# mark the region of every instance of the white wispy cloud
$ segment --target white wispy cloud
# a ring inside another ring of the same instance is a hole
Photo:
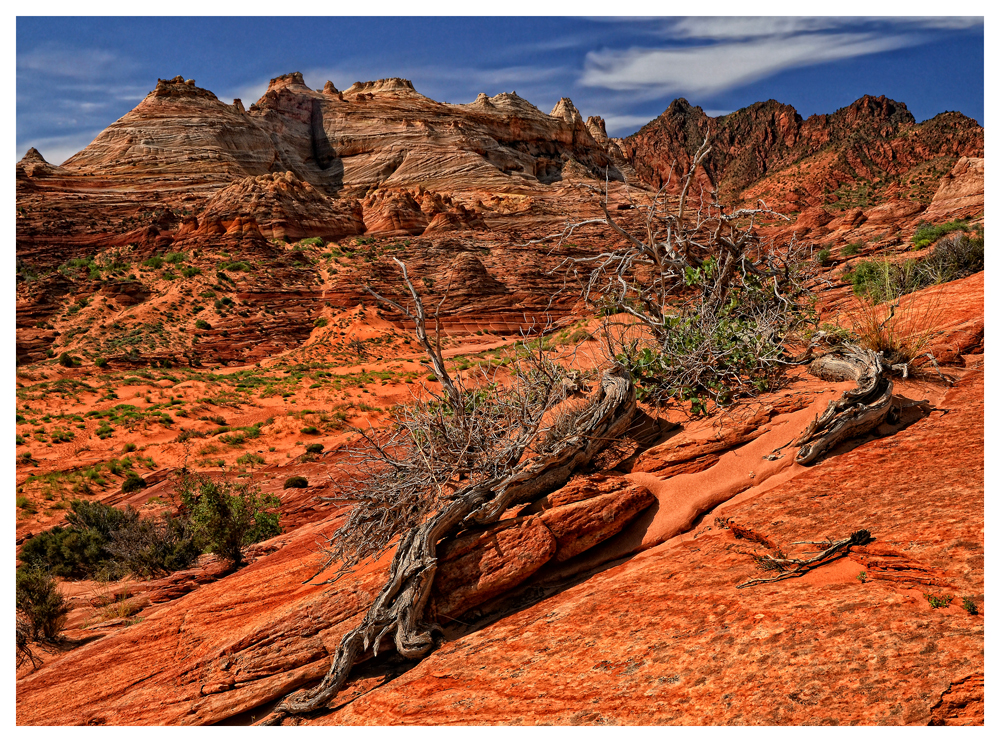
[[[110,51],[103,49],[85,49],[61,47],[47,45],[29,50],[18,54],[16,61],[18,71],[31,71],[55,77],[78,79],[97,78],[112,73],[120,74],[132,68],[133,63]]]
[[[747,40],[669,48],[632,48],[624,51],[609,49],[587,53],[580,83],[585,86],[634,91],[645,98],[678,94],[710,96],[772,75],[784,70],[873,54],[909,46],[918,42],[906,34],[888,35],[869,33],[807,33],[799,35],[761,35]]]

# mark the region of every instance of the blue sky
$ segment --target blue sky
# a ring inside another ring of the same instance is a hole
[[[395,76],[411,79],[419,92],[437,100],[458,103],[472,102],[480,91],[490,95],[513,90],[547,113],[563,95],[571,98],[583,114],[605,117],[610,135],[625,136],[662,112],[674,98],[683,97],[715,116],[770,98],[793,105],[803,116],[834,111],[865,94],[884,95],[906,103],[919,122],[946,110],[958,110],[984,124],[984,34],[982,18],[722,17],[695,18],[465,17],[323,17],[17,18],[17,100],[16,158],[35,145],[49,161],[59,163],[89,143],[101,130],[134,107],[154,87],[157,79],[183,75],[227,101],[239,96],[247,106],[263,93],[271,77],[298,70],[310,86],[319,89],[328,78],[342,90],[356,81]]]

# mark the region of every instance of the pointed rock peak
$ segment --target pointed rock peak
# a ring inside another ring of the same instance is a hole
[[[494,108],[490,98],[486,94],[481,92],[477,97],[475,101],[471,104],[478,107],[489,108]]]
[[[268,91],[293,86],[300,86],[305,87],[304,79],[301,72],[294,72],[279,76],[270,80]]]
[[[493,106],[506,109],[539,110],[533,104],[517,95],[516,90],[509,93],[503,92],[490,98],[489,101]]]
[[[568,123],[572,124],[578,121],[582,122],[582,116],[569,98],[563,97],[557,103],[549,115],[563,119]]]
[[[182,75],[169,79],[158,79],[156,87],[150,95],[152,99],[173,98],[183,98],[190,97],[217,100],[216,96],[210,91],[197,87],[195,79],[185,79]]]
[[[586,127],[592,136],[599,144],[606,145],[609,139],[607,133],[604,119],[598,116],[590,116],[586,121]]]
[[[880,121],[888,121],[914,123],[915,119],[908,110],[905,104],[888,98],[884,95],[874,96],[866,94],[849,105],[835,112],[834,116],[842,116],[850,121],[857,121],[865,119],[870,119]]]
[[[31,147],[23,157],[20,162],[25,164],[30,163],[36,163],[49,164],[35,147]]]
[[[344,91],[345,94],[366,93],[396,92],[416,92],[414,87],[411,81],[396,77],[363,82],[355,82],[348,90]]]
[[[327,80],[323,88],[323,93],[326,94],[335,96],[339,95],[341,91],[338,90],[332,82],[332,81]]]
[[[606,125],[605,120],[599,116],[591,116],[586,119],[586,124],[589,130],[595,128],[607,136]]]
[[[240,98],[235,98],[233,104],[233,108],[237,111],[241,113],[246,113],[246,110]]]

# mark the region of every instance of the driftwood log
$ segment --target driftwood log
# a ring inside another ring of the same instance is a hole
[[[892,421],[899,411],[893,400],[893,383],[888,377],[889,369],[881,354],[855,346],[847,346],[841,352],[820,357],[810,365],[810,373],[826,380],[854,380],[857,388],[844,392],[839,399],[831,401],[825,412],[815,418],[794,443],[799,449],[795,458],[796,463],[808,465],[843,441],[863,435],[875,429],[886,420]]]
[[[562,486],[575,470],[587,464],[599,453],[625,433],[636,410],[635,388],[627,370],[617,365],[603,375],[590,411],[580,419],[578,432],[562,441],[552,452],[523,461],[505,478],[475,484],[456,491],[443,507],[427,520],[402,535],[393,558],[388,579],[360,624],[344,636],[334,656],[330,670],[316,687],[295,692],[286,697],[259,725],[277,725],[288,715],[308,713],[322,708],[339,693],[355,663],[369,651],[376,655],[384,638],[391,637],[398,652],[406,658],[421,658],[433,649],[431,632],[435,627],[423,621],[435,574],[437,545],[440,541],[458,534],[464,527],[494,523],[510,506],[536,499]]]

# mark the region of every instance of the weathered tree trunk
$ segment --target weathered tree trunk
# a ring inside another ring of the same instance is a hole
[[[815,419],[793,444],[801,447],[795,457],[796,464],[808,464],[843,441],[866,434],[877,427],[894,413],[893,384],[887,375],[888,369],[881,354],[854,346],[847,346],[842,353],[824,356],[813,362],[810,367],[810,373],[828,380],[855,380],[857,385],[855,389],[844,392],[840,399],[831,401],[826,411]]]
[[[436,570],[436,552],[439,541],[455,535],[466,525],[495,523],[510,505],[535,499],[563,485],[574,471],[590,462],[596,455],[625,432],[636,410],[635,389],[628,372],[619,365],[604,374],[591,412],[580,420],[580,430],[551,453],[524,461],[507,477],[470,486],[451,495],[449,502],[430,518],[401,536],[390,569],[389,578],[359,626],[344,636],[334,656],[331,668],[317,687],[289,694],[260,725],[275,725],[288,715],[312,712],[325,706],[342,688],[358,658],[370,648],[377,654],[382,638],[393,632],[396,650],[406,658],[421,658],[432,650],[431,626],[424,622],[424,614]]]

